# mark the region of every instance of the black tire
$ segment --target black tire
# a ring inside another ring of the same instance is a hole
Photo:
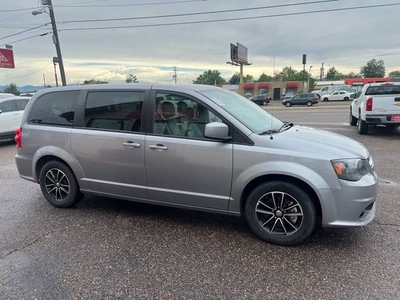
[[[291,107],[292,106],[291,102],[286,102],[285,105],[287,107]]]
[[[268,104],[267,103],[265,100],[262,105],[264,106]]]
[[[349,101],[350,100],[349,97],[345,97],[344,100],[345,101]]]
[[[83,195],[81,193],[75,177],[71,170],[65,164],[58,161],[49,161],[42,167],[39,174],[39,178],[41,190],[45,198],[53,205],[60,208],[67,208],[72,206],[76,204],[81,200]]]
[[[352,111],[350,107],[349,122],[351,126],[356,126],[357,124],[358,119],[352,115]]]
[[[314,104],[310,101],[307,101],[306,104],[306,106],[310,107]]]
[[[329,100],[326,96],[323,100],[324,102],[329,101]]]
[[[358,120],[358,132],[359,134],[363,134],[364,135],[368,133],[368,129],[369,127],[367,123],[361,119],[361,116]]]
[[[245,208],[245,213],[246,219],[250,227],[257,236],[270,243],[287,246],[291,246],[299,244],[306,240],[312,233],[316,225],[316,210],[308,194],[298,187],[290,183],[279,181],[274,181],[261,184],[252,191],[248,197]]]

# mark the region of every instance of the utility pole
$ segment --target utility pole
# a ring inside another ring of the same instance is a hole
[[[66,80],[63,62],[62,57],[59,40],[57,27],[56,26],[55,16],[54,14],[52,0],[42,0],[42,5],[47,5],[49,9],[49,13],[51,20],[52,27],[53,33],[53,41],[55,45],[58,59],[58,61],[62,83],[63,86],[66,86]]]
[[[172,76],[174,80],[175,85],[177,82],[177,72],[176,74],[177,70],[175,65],[174,68],[174,75]]]

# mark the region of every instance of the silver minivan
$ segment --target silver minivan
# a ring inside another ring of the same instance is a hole
[[[64,208],[74,206],[86,193],[134,201],[240,216],[244,216],[254,233],[267,242],[283,245],[293,245],[303,242],[319,224],[325,227],[351,227],[367,225],[374,218],[378,184],[373,161],[365,147],[352,139],[332,133],[281,121],[257,105],[237,94],[217,87],[196,85],[90,85],[45,89],[35,94],[26,108],[21,125],[16,131],[15,139],[17,144],[16,164],[21,178],[39,183],[44,196],[54,206]]]

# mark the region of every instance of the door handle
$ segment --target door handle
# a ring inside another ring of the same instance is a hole
[[[125,148],[140,148],[141,146],[141,144],[133,142],[124,142],[123,145]]]
[[[161,144],[156,144],[158,145],[149,145],[149,149],[160,151],[163,150],[168,150],[168,147]]]

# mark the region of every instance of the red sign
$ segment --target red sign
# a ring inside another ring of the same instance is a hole
[[[13,51],[14,50],[4,49],[0,49],[0,68],[15,68],[14,62]]]

